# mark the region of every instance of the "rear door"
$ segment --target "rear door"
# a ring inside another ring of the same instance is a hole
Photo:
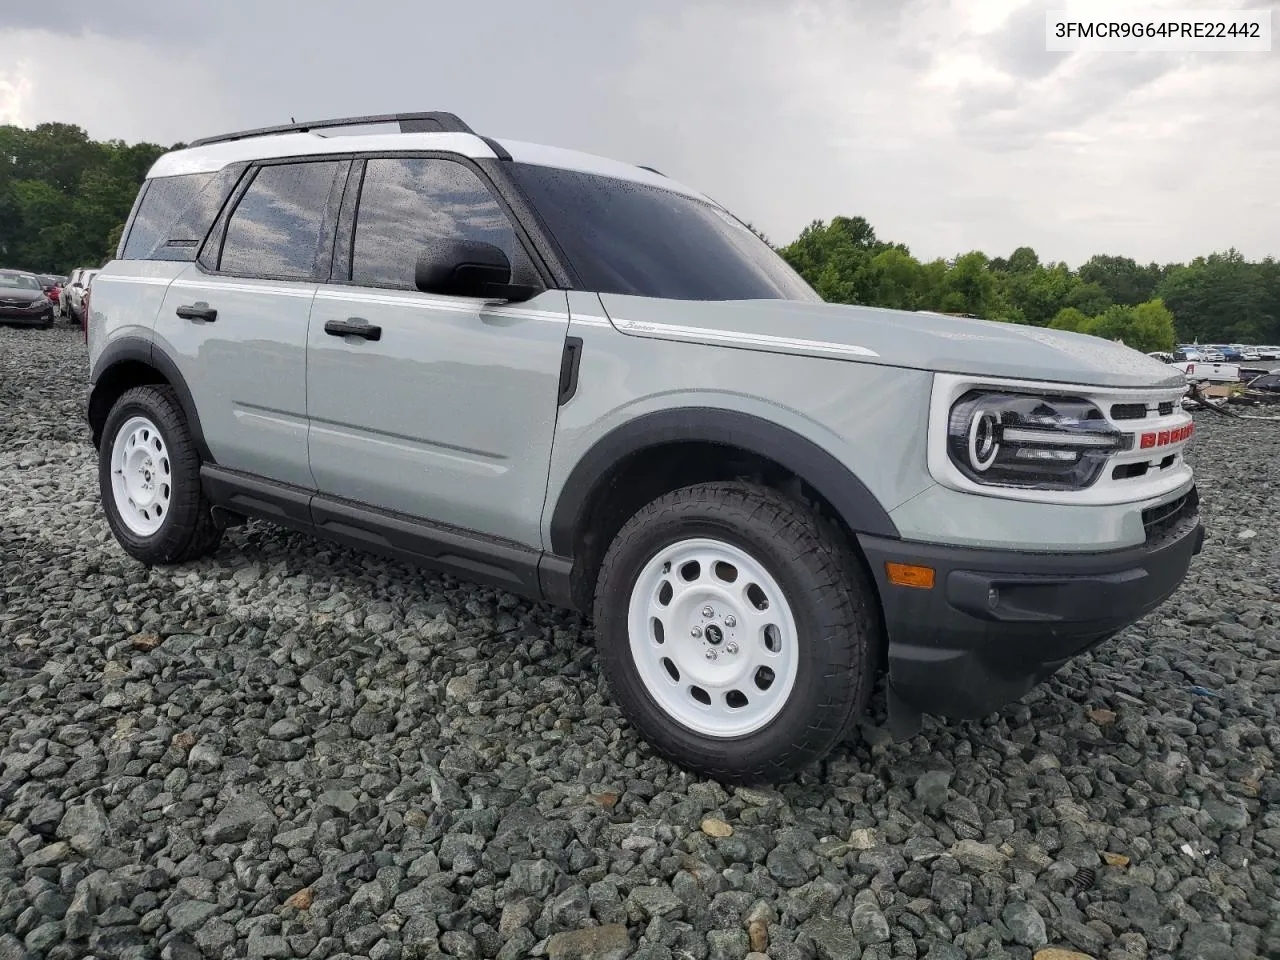
[[[492,243],[504,250],[513,265],[513,282],[542,285],[519,231],[476,168],[452,157],[404,155],[355,161],[342,221],[353,220],[352,232],[339,234],[334,282],[321,287],[312,310],[307,367],[311,468],[320,493],[534,547],[541,546],[540,523],[558,403],[560,371],[569,319],[564,291],[547,291],[527,302],[509,305],[476,299],[423,294],[415,288],[415,262],[434,238],[458,237]],[[349,320],[378,328],[378,339],[330,333]]]
[[[314,487],[307,456],[306,395],[306,355],[308,320],[319,277],[328,275],[337,213],[349,160],[324,160],[271,163],[249,170],[199,255],[170,285],[156,322],[157,343],[176,360],[190,390],[210,452],[219,466],[306,488]]]

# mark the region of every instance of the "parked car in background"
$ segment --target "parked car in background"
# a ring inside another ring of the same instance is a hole
[[[12,270],[0,270],[0,322],[47,326],[53,324],[55,307],[46,294],[37,276],[28,272]]]
[[[1244,359],[1243,354],[1240,350],[1233,346],[1229,345],[1217,345],[1215,349],[1225,361],[1238,363]]]
[[[73,285],[80,282],[81,275],[84,271],[83,268],[78,268],[71,271],[66,281],[61,285],[57,312],[59,316],[69,317],[70,312],[71,289]]]
[[[78,268],[71,273],[67,287],[63,288],[62,313],[68,320],[74,323],[80,323],[83,318],[83,297],[92,279],[99,271],[91,268]]]
[[[67,278],[52,274],[41,274],[36,276],[46,295],[55,306],[55,314],[59,313],[59,306],[62,286]]]
[[[1280,346],[1267,345],[1257,347],[1259,360],[1280,360]]]
[[[1234,382],[1240,379],[1240,365],[1219,361],[1212,361],[1204,358],[1211,355],[1207,353],[1201,354],[1192,349],[1180,348],[1173,353],[1172,363],[1181,369],[1188,381],[1199,382]]]

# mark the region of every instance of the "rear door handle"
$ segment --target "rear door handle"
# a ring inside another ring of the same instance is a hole
[[[372,341],[380,341],[382,332],[381,326],[369,324],[365,319],[353,317],[346,320],[330,320],[325,323],[324,330],[326,334],[339,337],[356,336]]]
[[[179,306],[176,311],[178,317],[189,320],[198,320],[206,322],[216,322],[217,314],[216,309],[210,307],[208,303],[201,301],[191,305]]]

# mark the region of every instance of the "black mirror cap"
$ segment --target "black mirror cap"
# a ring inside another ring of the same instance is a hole
[[[416,263],[415,284],[419,292],[498,300],[527,300],[537,293],[537,288],[511,284],[511,265],[506,255],[499,247],[485,242],[458,238],[433,238],[428,242],[426,250]]]

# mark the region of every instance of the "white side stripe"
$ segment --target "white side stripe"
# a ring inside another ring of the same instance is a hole
[[[651,323],[613,318],[613,323],[623,332],[690,341],[708,341],[746,346],[785,348],[838,355],[877,358],[880,354],[862,346],[761,334],[659,323]]]
[[[118,275],[113,275],[94,277],[94,283],[98,284],[105,283],[122,283],[166,286],[171,283],[171,278],[155,277],[137,277]]]
[[[438,310],[465,313],[480,312],[487,315],[537,320],[564,324],[568,319],[564,313],[507,307],[497,304],[490,307],[481,301],[429,297],[420,294],[405,296],[360,292],[348,292],[322,288],[317,295],[316,300],[374,304],[428,310]]]
[[[188,289],[206,291],[223,291],[273,295],[300,298],[311,298],[314,294],[314,288],[300,289],[291,287],[229,282],[213,278],[202,281],[173,281],[173,289]]]

